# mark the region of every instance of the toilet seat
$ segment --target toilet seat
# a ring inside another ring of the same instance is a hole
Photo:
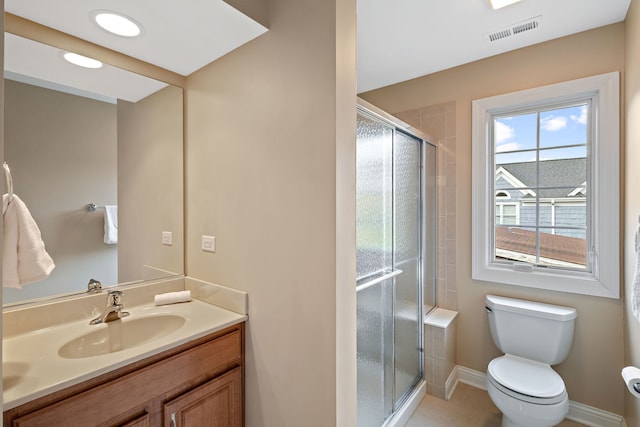
[[[549,365],[511,355],[505,355],[490,361],[488,369],[488,378],[494,386],[504,393],[523,401],[536,404],[547,405],[558,403],[566,398],[566,389],[562,379]]]

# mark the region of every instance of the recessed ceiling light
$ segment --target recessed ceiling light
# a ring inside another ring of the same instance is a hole
[[[510,5],[518,2],[521,0],[490,0],[491,7],[494,9],[499,9]]]
[[[77,66],[93,69],[97,69],[102,67],[103,63],[100,61],[71,52],[63,52],[63,58],[67,61]]]
[[[119,13],[108,11],[93,11],[91,14],[96,23],[102,28],[110,33],[125,37],[135,37],[140,35],[142,31],[142,26],[130,18]]]

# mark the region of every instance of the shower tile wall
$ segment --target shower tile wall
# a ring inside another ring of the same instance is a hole
[[[438,318],[432,320],[430,319],[425,321],[424,331],[425,337],[425,380],[427,384],[427,393],[446,400],[448,391],[447,388],[447,382],[455,366],[456,354],[456,326],[455,319],[457,312],[439,308],[435,311],[442,314],[431,315],[430,318]]]
[[[452,101],[447,103],[429,106],[394,114],[398,118],[425,133],[428,137],[429,141],[439,147],[437,168],[438,180],[438,239],[437,296],[438,306],[447,309],[457,311],[456,260],[456,117],[456,102]]]

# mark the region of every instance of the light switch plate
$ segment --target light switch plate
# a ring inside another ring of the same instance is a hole
[[[172,232],[167,231],[163,231],[162,234],[162,244],[165,245],[172,245]]]
[[[215,236],[212,236],[202,235],[201,249],[204,251],[211,252],[215,252],[216,250],[215,240]]]

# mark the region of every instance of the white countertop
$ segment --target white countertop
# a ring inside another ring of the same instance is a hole
[[[89,325],[90,318],[77,320],[6,337],[3,341],[3,410],[7,410],[48,394],[79,383],[169,349],[245,321],[249,317],[197,300],[189,302],[156,307],[153,303],[124,307],[131,314],[121,321],[126,322],[142,317],[162,315],[177,315],[185,318],[183,325],[167,335],[134,347],[111,353],[90,357],[70,359],[61,357],[58,353],[59,348],[66,343],[105,325]]]

